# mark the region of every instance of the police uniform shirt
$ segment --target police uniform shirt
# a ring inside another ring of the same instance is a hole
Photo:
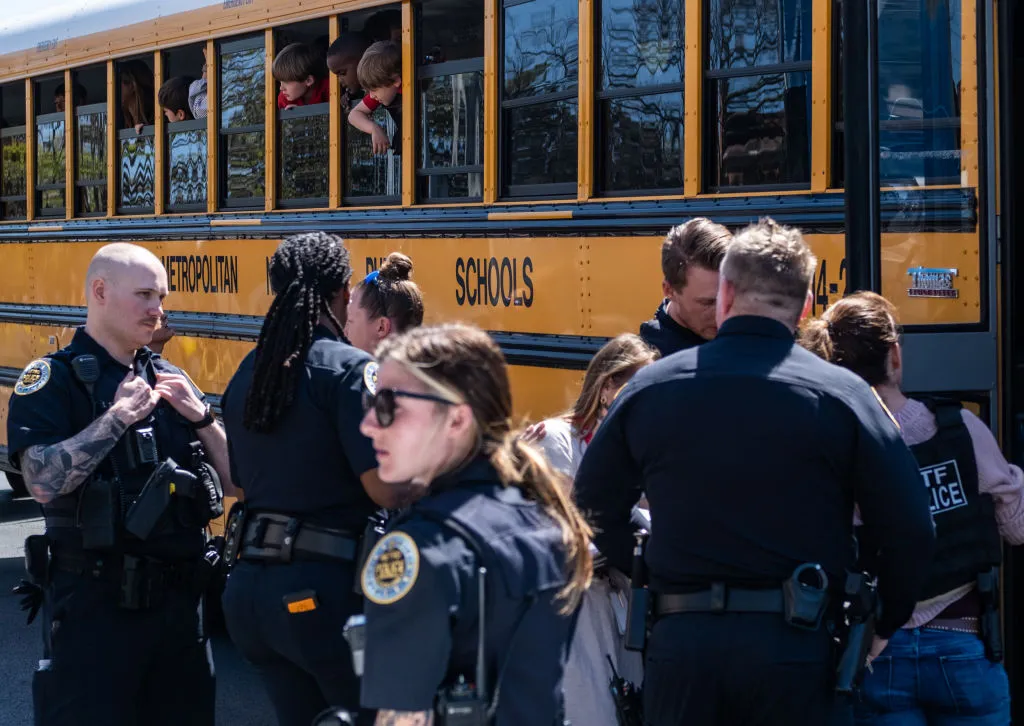
[[[743,316],[725,321],[715,340],[656,363],[639,372],[618,397],[587,450],[574,486],[580,509],[592,513],[597,546],[619,569],[628,565],[631,541],[630,509],[644,490],[650,503],[653,530],[646,555],[653,592],[682,592],[702,589],[715,580],[747,587],[776,587],[804,562],[820,562],[834,586],[842,586],[844,569],[853,563],[852,516],[855,501],[883,553],[901,552],[898,561],[883,555],[879,591],[886,610],[878,628],[881,635],[891,633],[910,616],[932,552],[933,535],[927,500],[913,456],[902,441],[897,427],[864,381],[851,372],[828,363],[795,344],[792,333],[782,324],[765,317]]]
[[[269,434],[247,430],[242,423],[247,396],[254,373],[255,349],[246,356],[226,389],[222,402],[233,480],[244,490],[246,503],[253,511],[263,510],[303,515],[307,522],[362,533],[368,516],[378,509],[363,489],[359,476],[378,466],[371,442],[358,431],[363,416],[362,395],[365,385],[375,385],[376,365],[368,354],[342,341],[327,327],[317,326],[292,403]]]
[[[463,519],[498,528],[488,541],[509,540],[500,530],[527,529],[530,519],[515,512],[538,507],[525,499],[516,487],[502,487],[489,463],[478,459],[459,475],[460,486],[429,495],[398,517],[371,553],[360,577],[366,600],[367,637],[361,701],[364,708],[412,712],[433,711],[437,690],[463,674],[466,683],[474,683],[478,635],[478,556],[463,538],[437,518],[461,510]],[[539,554],[528,547],[517,551],[521,557],[506,557],[503,567],[487,561],[486,629],[488,696],[492,695],[507,652],[515,654],[505,669],[495,723],[501,726],[520,724],[554,725],[561,702],[562,675],[575,618],[559,614],[554,594],[564,583],[564,553],[560,545],[560,530],[544,515],[548,530],[531,529],[526,538],[544,551]],[[539,585],[547,588],[530,610],[525,607],[523,591]],[[549,541],[557,542],[555,558],[544,563]],[[559,562],[558,572],[552,572],[550,562]]]
[[[87,389],[75,376],[70,363],[75,357],[86,354],[96,355],[101,374],[94,385],[94,395],[99,405],[106,409],[114,401],[117,390],[130,369],[116,360],[82,328],[77,329],[70,345],[55,354],[33,361],[22,374],[10,399],[8,425],[8,444],[12,463],[17,464],[21,453],[32,446],[47,446],[64,441],[78,434],[96,419]],[[191,468],[191,444],[197,438],[189,421],[176,412],[167,401],[161,400],[153,411],[153,425],[160,460],[171,457],[180,467]],[[202,528],[196,527],[193,536],[176,536],[177,543],[161,542],[158,535],[147,540],[145,553],[173,557],[189,557],[202,551],[205,540]],[[133,365],[136,375],[144,377],[151,386],[156,385],[156,373],[185,374],[182,370],[144,347],[137,351]],[[52,537],[70,544],[80,543],[80,538],[69,529],[61,528],[48,532]],[[96,471],[110,477],[113,472],[108,455]],[[192,383],[196,395],[205,403],[205,395]]]
[[[639,331],[640,337],[649,345],[657,349],[662,357],[703,344],[707,341],[695,332],[679,324],[668,312],[669,301],[665,300],[658,309],[654,318],[642,324]]]

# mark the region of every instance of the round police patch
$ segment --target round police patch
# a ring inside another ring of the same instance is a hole
[[[14,390],[14,394],[22,396],[27,395],[35,392],[44,387],[50,379],[51,375],[51,370],[49,362],[44,359],[37,359],[29,364],[23,371],[15,385]]]
[[[382,605],[388,605],[401,599],[411,590],[417,579],[420,561],[418,548],[412,538],[404,532],[397,531],[386,534],[373,549],[362,571],[361,582],[364,594],[371,602]]]
[[[364,384],[367,390],[371,395],[375,395],[376,391],[379,366],[376,362],[372,361],[367,363],[364,368],[363,377]]]

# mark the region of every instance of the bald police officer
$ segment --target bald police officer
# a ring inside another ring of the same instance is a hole
[[[35,723],[65,726],[147,724],[214,725],[214,678],[209,647],[202,629],[198,606],[204,583],[205,526],[218,511],[220,494],[210,463],[231,494],[225,437],[203,396],[186,375],[146,347],[161,319],[168,280],[159,259],[142,247],[114,243],[97,251],[87,271],[87,320],[67,348],[30,363],[17,382],[9,405],[8,438],[12,460],[19,466],[31,495],[43,505],[47,538],[29,540],[37,584],[46,588],[43,623],[44,656],[34,676]]]
[[[598,546],[617,567],[627,567],[631,543],[630,509],[644,491],[651,505],[652,532],[646,557],[655,616],[647,648],[644,690],[646,723],[656,726],[683,724],[823,724],[830,715],[834,662],[827,621],[834,616],[846,569],[853,564],[852,525],[855,502],[881,551],[879,636],[890,636],[911,614],[933,549],[933,531],[926,497],[912,456],[869,387],[858,377],[818,358],[794,344],[794,329],[811,304],[809,289],[816,261],[798,232],[766,220],[737,235],[724,256],[717,299],[718,335],[714,341],[658,362],[639,372],[618,398],[592,442],[576,478],[576,492],[581,509],[591,512]],[[832,605],[801,614],[786,613],[783,584],[805,563],[805,581],[830,593]]]

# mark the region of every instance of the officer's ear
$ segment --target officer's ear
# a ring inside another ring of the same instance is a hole
[[[448,411],[448,428],[451,434],[456,437],[461,437],[471,430],[475,424],[473,413],[471,408],[468,404],[446,405],[445,407]]]
[[[382,340],[390,335],[393,327],[390,319],[386,316],[381,316],[378,320],[377,324],[378,328],[378,337]]]
[[[90,296],[101,304],[105,304],[108,290],[104,279],[100,277],[97,277],[90,281]]]

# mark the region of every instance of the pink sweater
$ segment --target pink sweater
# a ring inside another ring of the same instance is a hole
[[[1024,472],[1018,467],[1008,463],[1002,454],[995,438],[986,425],[971,412],[963,409],[962,416],[972,439],[979,477],[979,491],[992,495],[999,532],[1003,538],[1013,545],[1024,544]],[[934,416],[922,402],[909,400],[904,406],[893,413],[900,426],[903,439],[910,446],[923,442],[933,437],[938,432]],[[966,585],[952,591],[918,603],[911,618],[903,627],[908,628],[921,627],[937,616],[947,607],[971,591],[974,585]]]

